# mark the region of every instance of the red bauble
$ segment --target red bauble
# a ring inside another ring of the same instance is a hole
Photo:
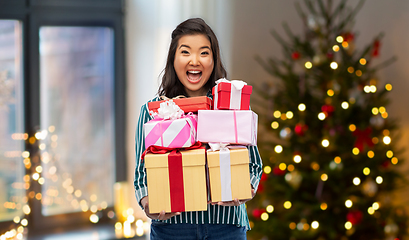
[[[343,34],[343,37],[344,41],[348,42],[348,43],[353,41],[354,39],[354,35],[352,33],[346,32],[348,33]]]
[[[375,57],[379,56],[380,42],[379,40],[375,40],[373,44],[372,55],[374,57]]]
[[[360,223],[362,221],[363,215],[361,211],[357,210],[353,210],[351,211],[347,214],[347,220],[352,223],[351,224],[355,225]]]
[[[266,212],[265,211],[264,209],[254,209],[252,212],[253,217],[259,219],[261,217],[262,213]]]
[[[262,173],[261,177],[260,182],[262,182],[266,181],[268,177],[267,174],[263,173]]]
[[[261,181],[258,186],[257,192],[260,193],[264,192],[264,185]]]
[[[321,108],[322,112],[326,114],[327,116],[331,116],[335,109],[334,110],[334,106],[330,105],[323,105]]]
[[[297,135],[302,136],[303,136],[305,132],[308,128],[308,126],[304,124],[300,123],[297,123],[294,129],[294,131]]]
[[[273,174],[280,176],[284,175],[286,172],[285,170],[282,170],[278,167],[274,167],[273,172]]]
[[[300,53],[296,51],[292,53],[291,56],[293,60],[298,60],[300,57]]]

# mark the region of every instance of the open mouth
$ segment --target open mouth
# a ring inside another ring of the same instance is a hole
[[[201,80],[202,72],[200,71],[196,71],[197,70],[193,71],[188,71],[186,72],[187,76],[187,80],[192,83],[196,83],[200,81]]]

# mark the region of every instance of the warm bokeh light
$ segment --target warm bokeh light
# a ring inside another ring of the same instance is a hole
[[[334,158],[334,162],[338,164],[341,163],[341,158],[338,156]]]
[[[310,61],[307,61],[305,64],[305,68],[310,69],[311,69],[313,65],[312,64]]]
[[[302,103],[301,102],[298,106],[299,111],[305,111],[306,109],[306,105]]]
[[[286,170],[287,166],[285,163],[280,163],[279,165],[279,169],[283,171]]]
[[[293,158],[294,162],[299,163],[300,163],[302,159],[300,155],[295,155]]]
[[[380,176],[378,176],[377,178],[376,176],[376,181],[378,184],[382,184],[383,180],[384,179]]]
[[[326,116],[326,114],[322,112],[321,111],[318,115],[318,119],[322,121],[323,120],[325,120]]]
[[[276,153],[281,153],[283,151],[283,147],[280,145],[276,145],[274,149]]]
[[[279,123],[275,121],[271,123],[271,126],[273,129],[277,129],[279,127]]]
[[[345,205],[347,208],[351,208],[353,204],[353,202],[349,199],[345,201]]]
[[[359,177],[355,177],[353,180],[353,184],[357,186],[361,183],[361,181]]]

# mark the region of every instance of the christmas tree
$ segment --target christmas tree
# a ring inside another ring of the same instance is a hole
[[[264,162],[264,169],[257,196],[247,205],[253,230],[249,232],[249,237],[256,239],[320,239],[363,239],[367,240],[386,239],[401,239],[406,233],[406,215],[403,208],[395,206],[391,195],[404,181],[403,175],[396,169],[404,161],[399,157],[401,150],[397,149],[396,142],[398,126],[388,115],[386,108],[388,102],[387,93],[393,89],[391,84],[381,84],[376,76],[377,70],[395,61],[394,57],[375,65],[374,61],[379,55],[382,33],[374,37],[373,41],[361,50],[355,47],[357,33],[352,30],[354,19],[363,5],[363,1],[358,1],[356,5],[349,7],[346,0],[334,1],[328,0],[305,0],[303,4],[295,4],[305,27],[303,36],[296,36],[285,23],[283,26],[287,36],[283,37],[273,31],[272,35],[283,48],[283,59],[273,57],[266,60],[257,57],[258,62],[273,76],[271,83],[264,83],[259,87],[258,94],[264,102],[259,104],[267,107],[263,111],[259,111],[260,123],[269,130],[263,131],[263,141],[259,141],[258,145]]]

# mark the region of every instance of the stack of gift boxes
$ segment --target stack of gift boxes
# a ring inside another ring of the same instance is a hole
[[[216,86],[212,90],[213,102],[207,96],[199,97],[183,98],[153,102],[148,103],[149,110],[154,119],[144,124],[145,144],[146,150],[143,156],[146,168],[150,213],[157,213],[163,210],[167,212],[202,211],[207,209],[208,195],[211,202],[230,201],[237,199],[248,199],[252,198],[249,168],[249,154],[246,145],[256,145],[257,137],[257,115],[249,109],[252,87],[242,81],[234,80],[219,79]],[[205,142],[210,148],[206,149]]]

